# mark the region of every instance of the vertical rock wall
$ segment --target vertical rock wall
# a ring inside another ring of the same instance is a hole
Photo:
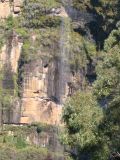
[[[65,82],[63,87],[63,91],[62,96],[59,92],[59,79],[64,77],[60,77],[59,69],[60,65],[60,61],[59,59],[55,59],[50,62],[46,63],[39,57],[38,59],[22,65],[24,71],[23,75],[18,75],[19,76],[23,76],[23,81],[21,81],[21,99],[15,98],[13,102],[13,104],[10,111],[6,115],[5,119],[6,119],[11,122],[18,123],[16,122],[26,123],[39,122],[51,124],[60,124],[61,122],[61,118],[62,108],[60,104],[59,105],[61,95],[63,99],[66,99],[66,97],[71,95],[76,90],[80,87],[80,83],[79,85],[80,80],[79,73],[75,76],[71,73],[64,73],[63,76],[68,76],[67,81],[69,78],[69,82]],[[1,69],[5,69],[4,83],[3,88],[12,90],[11,95],[14,95],[14,91],[15,87],[13,80],[13,75],[17,75],[18,74],[18,65],[20,58],[21,54],[22,44],[19,40],[19,38],[14,31],[11,39],[7,44],[2,47],[0,57],[1,62],[0,67]],[[22,1],[23,0],[15,0],[11,3],[7,0],[2,1],[4,2],[0,2],[0,16],[1,18],[5,18],[9,16],[10,14],[17,15],[20,13],[20,9]],[[62,17],[68,17],[67,13],[66,13],[64,8],[61,8],[61,12],[58,15]],[[76,86],[77,82],[78,80],[78,85]],[[77,75],[78,77],[76,81],[76,79]],[[18,77],[18,79],[20,78],[22,77]]]
[[[26,64],[24,68],[25,69],[25,73],[23,85],[22,102],[22,112],[21,123],[41,122],[51,124],[56,124],[60,123],[61,113],[61,107],[53,97],[54,97],[55,93],[55,83],[58,83],[54,81],[55,74],[54,69],[54,67],[55,67],[53,63],[44,65],[41,59],[38,60],[30,63],[31,64]]]
[[[20,57],[22,45],[22,42],[20,41],[19,40],[18,34],[17,36],[15,33],[13,33],[9,43],[7,40],[7,44],[5,44],[2,48],[0,52],[1,67],[4,67],[5,65],[9,65],[11,66],[8,66],[12,68],[8,68],[12,70],[9,70],[14,73],[17,73],[18,66],[18,62]]]
[[[18,36],[14,33],[13,32],[13,36],[11,38],[10,42],[7,42],[6,45],[3,46],[1,50],[0,57],[1,64],[0,68],[3,79],[2,77],[2,89],[4,96],[6,96],[10,95],[13,100],[12,99],[13,103],[12,106],[5,109],[4,114],[4,122],[11,122],[18,123],[20,120],[20,99],[15,96],[16,88],[15,83],[18,83],[16,82],[15,81],[15,76],[17,76],[18,64],[19,59],[21,52],[22,43],[19,40]]]

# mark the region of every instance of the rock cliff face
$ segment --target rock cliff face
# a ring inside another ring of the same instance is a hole
[[[4,118],[5,122],[19,123],[25,123],[40,122],[50,124],[60,124],[61,122],[61,118],[62,108],[60,104],[59,105],[59,100],[60,96],[57,90],[58,90],[59,82],[59,62],[58,60],[54,60],[49,63],[45,63],[41,58],[37,58],[39,59],[24,65],[24,75],[23,80],[21,85],[21,89],[22,93],[21,92],[21,97],[18,101],[18,99],[14,100],[14,106],[12,106],[12,110],[6,112]],[[3,88],[5,87],[8,91],[9,87],[11,90],[11,94],[14,94],[15,84],[14,86],[13,78],[13,74],[17,74],[21,51],[22,51],[22,45],[23,45],[19,39],[19,38],[16,33],[13,33],[11,39],[7,44],[2,47],[1,51],[0,58],[2,62],[1,66],[5,71],[7,67],[7,72],[11,76],[5,75],[7,76],[2,79],[4,83]],[[16,15],[21,12],[20,11],[21,3],[23,1],[18,0],[14,0],[11,4],[10,1],[4,0],[6,1],[0,2],[0,10],[4,12],[0,12],[0,17],[2,18],[6,18],[11,14]],[[57,12],[56,9],[53,9],[52,14],[56,16],[66,17],[68,16],[64,8],[60,8]],[[64,87],[63,99],[64,97],[68,95],[68,88],[67,83]]]
[[[58,103],[56,89],[59,80],[57,76],[56,67],[56,63],[52,62],[48,64],[44,63],[40,58],[37,60],[24,65],[24,77],[21,85],[22,87],[21,99],[17,100],[19,99],[14,100],[14,106],[10,112],[11,113],[7,113],[5,117],[5,121],[7,122],[7,121],[15,123],[26,123],[39,122],[51,124],[59,124],[61,120],[61,115],[62,107]],[[19,61],[22,47],[22,42],[20,41],[18,36],[14,33],[13,32],[13,36],[10,42],[2,47],[0,57],[2,63],[0,67],[4,69],[4,73],[10,73],[3,77],[3,88],[9,89],[10,87],[11,91],[11,94],[15,95],[14,94],[15,84],[14,86],[13,74],[17,74]],[[10,119],[6,118],[8,117],[12,117]]]
[[[14,33],[13,34],[10,40],[11,41],[7,41],[6,45],[3,46],[1,50],[0,57],[1,65],[2,81],[2,87],[5,93],[2,95],[7,97],[7,95],[6,93],[10,94],[13,98],[16,93],[16,90],[15,92],[16,85],[15,78],[17,73],[18,67],[18,62],[20,57],[22,44],[19,40],[18,36]],[[16,98],[13,99],[13,103],[11,109],[10,107],[7,111],[3,111],[5,112],[4,117],[5,122],[19,122],[20,118],[20,99],[16,97]]]
[[[23,45],[21,37],[16,34],[13,29],[12,37],[11,35],[10,40],[7,40],[6,44],[2,47],[0,57],[1,63],[2,61],[0,68],[4,70],[3,83],[3,89],[7,89],[12,97],[18,97],[15,96],[16,92],[16,83],[20,88],[20,94],[19,98],[14,98],[12,106],[7,112],[4,117],[5,122],[20,123],[25,123],[40,122],[50,124],[61,124],[62,105],[60,104],[60,100],[64,101],[67,97],[72,95],[76,90],[81,89],[82,91],[83,87],[82,84],[84,83],[83,80],[85,76],[85,71],[81,69],[75,72],[69,69],[66,73],[65,68],[64,59],[61,64],[61,61],[59,56],[50,60],[45,61],[41,56],[49,56],[44,51],[40,51],[40,54],[38,58],[29,62],[24,64],[20,64],[22,54],[23,50]],[[15,0],[12,2],[6,0],[1,2],[0,3],[0,17],[4,19],[8,17],[11,13],[14,17],[20,13],[21,9],[22,0]],[[65,10],[64,6],[59,8],[53,8],[49,16],[58,16],[61,18],[68,18],[72,13],[71,8],[70,8]],[[61,32],[64,34],[63,41],[70,41],[65,37],[69,36],[70,31],[65,28],[61,28],[66,30],[67,33]],[[58,50],[62,50],[66,54],[66,48],[59,48],[59,46],[56,52],[60,52]],[[19,74],[19,70],[23,69],[23,75]],[[36,38],[33,36],[32,38],[34,42]],[[61,71],[60,70],[62,64],[63,65]],[[62,78],[62,86],[60,82]],[[63,27],[66,27],[65,24],[63,24]],[[20,80],[21,76],[22,76],[22,80]],[[79,51],[79,46],[78,49]],[[36,54],[38,53],[33,53]],[[62,57],[65,58],[67,57]],[[61,73],[62,70],[62,75]]]
[[[20,135],[16,138],[20,137],[19,136],[23,138],[24,142],[30,145],[37,146],[38,148],[41,147],[46,148],[53,152],[57,152],[63,154],[64,150],[64,148],[60,142],[59,139],[58,134],[62,133],[61,132],[61,130],[55,126],[44,124],[46,125],[36,124],[29,125],[27,126],[22,124],[19,126],[15,124],[11,125],[4,125],[4,127],[6,130],[6,136],[10,136],[14,138],[13,139],[19,134]]]
[[[49,64],[44,65],[41,59],[38,59],[38,60],[25,65],[24,70],[25,68],[24,75],[25,73],[23,84],[22,103],[22,112],[21,123],[41,122],[47,123],[50,124],[56,124],[60,123],[61,111],[61,107],[58,103],[57,105],[57,100],[54,100],[55,94],[55,82],[56,84],[55,80],[56,76],[53,68],[55,68],[56,67],[52,64],[47,65]]]

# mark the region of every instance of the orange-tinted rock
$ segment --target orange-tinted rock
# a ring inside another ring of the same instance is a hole
[[[61,119],[61,112],[62,110],[60,105],[50,99],[48,93],[48,86],[49,84],[48,79],[48,75],[49,71],[48,67],[44,67],[42,64],[42,60],[39,60],[35,62],[30,63],[32,64],[27,64],[24,68],[26,72],[25,71],[25,75],[23,85],[23,91],[22,96],[23,96],[22,100],[22,104],[21,109],[22,107],[21,118],[21,123],[25,123],[40,122],[50,124],[59,124]],[[51,91],[53,91],[54,92],[52,87],[54,86],[52,84],[51,87]],[[52,79],[54,84],[54,79],[51,78],[51,81]],[[55,93],[51,93],[51,95],[53,94]]]
[[[7,18],[10,14],[11,12],[10,7],[9,0],[5,0],[4,2],[0,2],[0,18]]]
[[[25,123],[40,122],[50,124],[60,124],[61,122],[61,106],[59,106],[53,102],[51,101],[44,100],[39,98],[23,98],[22,101],[22,112],[21,123]]]

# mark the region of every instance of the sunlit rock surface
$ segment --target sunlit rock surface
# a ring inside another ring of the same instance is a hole
[[[0,18],[5,18],[9,16],[11,12],[10,7],[9,0],[6,0],[2,2],[0,0]]]
[[[46,66],[43,65],[41,60],[38,60],[38,61],[30,63],[25,66],[25,73],[23,85],[22,101],[21,112],[22,112],[21,116],[21,123],[41,122],[51,124],[56,124],[60,123],[61,115],[61,106],[58,104],[56,99],[54,99],[55,93],[55,83],[57,83],[54,78],[56,77],[53,77],[58,75],[55,75],[53,68],[48,68],[47,64]],[[50,70],[52,71],[51,76],[50,74]]]
[[[13,2],[10,2],[10,0],[1,0],[0,3],[0,18],[7,18],[11,13],[12,15],[19,14],[20,13],[23,0],[13,0]]]

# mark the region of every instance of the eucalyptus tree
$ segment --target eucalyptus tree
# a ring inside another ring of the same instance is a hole
[[[64,107],[63,112],[63,119],[66,125],[66,132],[63,136],[63,139],[64,143],[69,145],[73,148],[77,148],[78,149],[78,153],[77,154],[81,153],[85,148],[92,146],[97,145],[99,140],[98,127],[101,122],[103,117],[103,113],[102,110],[97,103],[95,98],[91,93],[87,92],[79,92],[75,94],[70,98],[68,99]]]
[[[120,152],[120,115],[119,117],[120,113],[120,23],[117,23],[116,28],[116,29],[111,32],[108,38],[105,42],[105,45],[103,55],[102,54],[101,59],[99,62],[96,71],[97,69],[97,80],[94,85],[94,92],[98,100],[98,101],[102,101],[106,100],[106,104],[107,108],[105,110],[103,123],[102,121],[101,126],[101,131],[109,140],[108,145],[111,152]]]

